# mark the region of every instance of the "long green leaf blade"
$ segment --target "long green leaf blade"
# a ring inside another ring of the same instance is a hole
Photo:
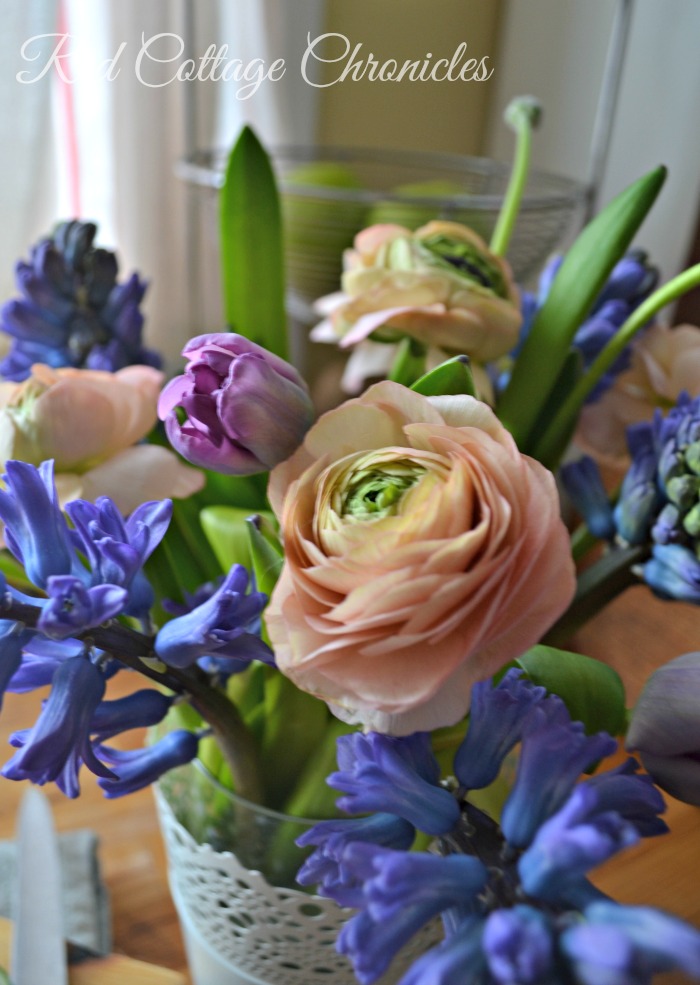
[[[666,168],[659,167],[636,182],[619,195],[585,228],[567,254],[552,285],[548,298],[538,314],[517,361],[509,384],[501,398],[498,409],[499,417],[512,433],[522,451],[530,451],[533,441],[533,429],[552,388],[559,375],[576,331],[587,315],[615,265],[625,252],[660,191],[666,176]]]
[[[244,127],[229,157],[219,201],[220,243],[225,318],[230,329],[244,335],[283,358],[287,358],[287,338],[284,299],[284,272],[280,200],[270,159],[251,128]]]

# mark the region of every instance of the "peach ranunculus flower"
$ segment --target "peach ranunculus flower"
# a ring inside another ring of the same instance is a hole
[[[37,465],[48,459],[54,459],[56,484],[62,504],[78,497],[92,500],[101,495],[109,495],[125,515],[144,501],[168,497],[185,498],[203,486],[204,474],[182,464],[174,453],[160,446],[139,443],[156,423],[156,405],[164,378],[162,373],[150,367],[138,365],[126,367],[114,373],[70,368],[53,369],[43,364],[34,364],[30,378],[21,383],[0,382],[0,467],[9,459],[18,459]]]
[[[264,617],[280,670],[302,688],[326,700],[339,718],[396,735],[456,723],[468,709],[472,686],[536,643],[572,600],[575,578],[567,533],[559,515],[559,501],[553,477],[540,463],[523,455],[488,406],[468,395],[426,398],[392,382],[384,382],[320,417],[294,455],[271,472],[269,495],[284,536],[285,564]]]
[[[389,224],[372,226],[357,234],[353,250],[345,251],[341,293],[321,299],[317,307],[328,317],[311,331],[313,341],[336,342],[342,348],[355,347],[343,382],[350,393],[361,389],[362,380],[379,369],[385,374],[394,354],[394,346],[372,347],[369,338],[384,343],[397,342],[403,335],[411,336],[429,347],[429,358],[436,363],[455,353],[468,354],[476,364],[492,361],[509,352],[516,343],[522,319],[518,294],[507,262],[490,252],[485,242],[469,228],[459,223],[435,220],[413,232],[401,226]]]
[[[626,435],[628,425],[650,420],[656,408],[665,412],[675,405],[680,392],[686,391],[692,397],[700,396],[700,328],[687,324],[672,328],[658,324],[653,326],[633,343],[631,368],[619,375],[610,389],[598,401],[583,408],[575,440],[578,446],[613,471],[626,468],[629,463]]]

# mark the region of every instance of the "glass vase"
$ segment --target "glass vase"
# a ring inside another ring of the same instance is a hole
[[[251,803],[225,789],[198,764],[172,771],[159,783],[156,793],[159,818],[167,852],[170,888],[182,928],[193,985],[334,985],[355,985],[356,980],[348,960],[335,950],[335,941],[344,921],[353,914],[330,900],[306,893],[293,881],[306,852],[293,842],[316,821],[291,817]],[[441,938],[439,925],[427,928],[398,959],[380,982],[385,985],[398,981],[416,955]]]

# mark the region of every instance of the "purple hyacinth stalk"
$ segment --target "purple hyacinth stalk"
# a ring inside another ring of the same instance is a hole
[[[43,239],[31,249],[29,261],[20,260],[16,267],[16,281],[20,296],[7,302],[0,311],[0,330],[13,337],[10,352],[0,364],[0,376],[15,381],[27,379],[33,363],[41,362],[57,369],[62,366],[115,371],[133,363],[160,367],[160,356],[142,345],[143,316],[139,308],[147,287],[135,272],[126,282],[117,283],[118,263],[115,253],[93,246],[97,228],[94,223],[74,221],[61,223],[50,236]]]

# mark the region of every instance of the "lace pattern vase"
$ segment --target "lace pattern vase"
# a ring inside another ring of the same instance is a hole
[[[350,914],[331,901],[293,888],[293,878],[302,857],[292,841],[314,822],[295,819],[250,804],[212,784],[220,809],[213,824],[206,818],[211,806],[194,797],[193,814],[180,809],[183,790],[192,787],[180,777],[156,790],[158,811],[168,857],[170,890],[181,922],[193,985],[335,985],[356,985],[356,979],[346,958],[335,951],[335,941],[343,922]],[[440,939],[440,926],[426,929],[381,980],[381,985],[397,982],[415,956]],[[228,814],[228,829],[240,843],[235,852],[221,849],[222,809]],[[201,777],[193,767],[186,767],[200,791]],[[216,846],[205,842],[208,837]]]

